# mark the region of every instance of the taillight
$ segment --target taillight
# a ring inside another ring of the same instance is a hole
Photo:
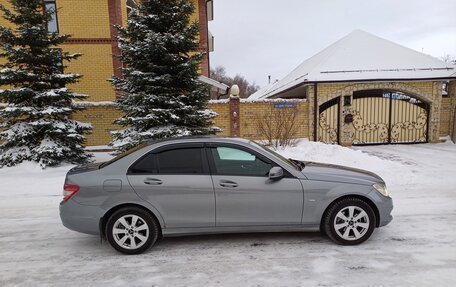
[[[80,187],[78,185],[70,184],[64,184],[63,195],[64,196],[63,200],[66,201],[68,200],[79,191]]]

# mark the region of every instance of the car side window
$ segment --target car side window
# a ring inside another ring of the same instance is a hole
[[[156,162],[156,156],[153,154],[147,154],[147,155],[143,157],[137,162],[136,162],[130,170],[131,173],[140,174],[158,174],[158,168]]]
[[[138,161],[131,169],[131,173],[144,174],[203,174],[203,167],[202,148],[179,148],[164,151],[157,153],[152,153],[147,155]]]
[[[214,162],[216,173],[220,175],[227,175],[250,176],[262,176],[266,177],[272,167],[272,164],[266,162],[259,158],[255,155],[251,153],[237,148],[229,147],[216,147],[211,149],[211,151]]]
[[[203,174],[203,162],[202,157],[201,148],[183,148],[181,149],[175,149],[162,152],[157,155],[157,161],[159,169],[159,174]]]

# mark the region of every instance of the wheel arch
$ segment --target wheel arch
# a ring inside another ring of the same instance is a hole
[[[365,196],[357,194],[347,194],[349,195],[344,195],[335,199],[329,204],[327,206],[320,219],[320,230],[323,231],[324,229],[323,224],[324,219],[331,208],[331,207],[339,201],[349,198],[356,198],[365,201],[373,210],[376,218],[375,227],[379,227],[380,223],[380,215],[379,210],[375,203],[372,200]]]
[[[100,234],[102,238],[106,238],[106,236],[105,231],[108,220],[111,216],[113,214],[118,210],[122,208],[131,207],[133,207],[141,209],[145,211],[151,215],[158,224],[159,228],[159,233],[160,231],[159,237],[162,237],[162,230],[164,226],[163,221],[162,223],[161,217],[157,216],[153,211],[146,207],[142,205],[135,203],[123,203],[125,204],[120,204],[110,208],[109,210],[105,212],[103,216],[100,219],[99,224]]]

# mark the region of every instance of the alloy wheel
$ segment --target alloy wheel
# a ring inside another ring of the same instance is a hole
[[[334,219],[333,225],[336,232],[342,239],[350,241],[358,240],[359,239],[366,235],[370,225],[369,217],[365,210],[358,206],[346,206],[339,211],[336,215]]]
[[[123,248],[132,250],[137,249],[143,246],[147,242],[150,233],[148,225],[144,219],[137,215],[132,214],[128,214],[122,216],[116,220],[113,226],[112,231],[113,238],[116,244]]]

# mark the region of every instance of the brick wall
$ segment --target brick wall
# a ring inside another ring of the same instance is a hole
[[[442,99],[441,109],[440,120],[440,136],[442,137],[450,135],[451,131],[449,130],[453,127],[450,127],[452,113],[451,108],[452,110],[452,99],[448,97]]]
[[[75,92],[88,95],[90,97],[85,101],[114,101],[116,97],[115,92],[109,80],[113,74],[112,48],[110,43],[106,44],[70,44],[62,45],[63,50],[73,53],[80,53],[83,55],[78,59],[69,63],[66,63],[67,67],[65,70],[66,73],[75,73],[83,75],[79,83],[67,86]]]
[[[259,118],[275,109],[282,108],[288,104],[296,106],[298,113],[296,120],[297,122],[297,137],[304,138],[309,136],[308,121],[309,121],[308,112],[308,102],[304,100],[278,100],[256,101],[240,100],[238,110],[236,106],[238,100],[228,100],[210,101],[209,108],[218,113],[218,115],[214,120],[216,126],[221,128],[222,132],[218,133],[219,136],[238,136],[251,139],[259,139],[264,138],[258,132],[256,122]],[[235,122],[238,126],[238,130],[234,130],[233,125]],[[238,114],[234,116],[232,111],[236,111],[239,110]],[[276,103],[281,105],[276,107]],[[232,107],[230,112],[230,106]]]
[[[109,12],[108,11],[108,0],[96,0],[98,1],[90,0],[56,0],[56,4],[58,9],[58,21],[60,34],[71,34],[73,38],[110,38]]]
[[[230,118],[230,107],[228,101],[223,100],[221,101],[211,101],[209,104],[209,109],[210,109],[217,113],[218,115],[214,120],[215,124],[214,125],[220,128],[221,132],[217,135],[224,136],[229,136],[231,135]]]
[[[241,137],[252,139],[264,139],[263,135],[259,134],[257,127],[258,118],[262,117],[265,113],[267,115],[275,110],[279,109],[292,109],[285,104],[293,106],[296,105],[298,115],[296,119],[297,131],[296,137],[301,138],[306,138],[309,136],[308,121],[309,119],[307,109],[308,111],[308,103],[304,101],[287,100],[289,101],[279,101],[257,102],[245,102],[241,101],[240,110],[240,127]]]
[[[113,124],[114,121],[122,115],[122,112],[113,106],[87,106],[86,109],[80,112],[73,114],[73,119],[79,121],[84,122],[88,122],[92,123],[93,130],[92,133],[87,136],[86,146],[95,146],[108,145],[112,139],[110,133],[111,131],[116,130],[122,129],[122,127],[118,125]]]

